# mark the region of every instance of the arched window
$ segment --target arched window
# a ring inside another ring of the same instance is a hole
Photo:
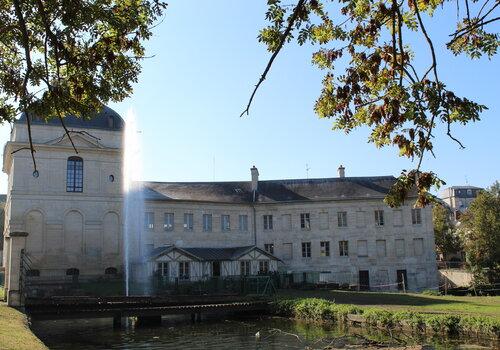
[[[79,269],[75,268],[70,268],[66,270],[66,275],[79,275]]]
[[[73,156],[68,158],[67,163],[67,192],[83,192],[83,158]]]
[[[105,269],[105,274],[108,275],[116,275],[117,273],[117,269],[113,267],[109,267]]]

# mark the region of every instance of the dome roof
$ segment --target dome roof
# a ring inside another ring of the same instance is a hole
[[[81,128],[96,129],[116,131],[123,130],[124,128],[124,121],[117,112],[110,108],[105,106],[99,114],[89,119],[80,118],[72,115],[69,115],[64,118],[64,122],[67,127]],[[52,118],[47,121],[35,116],[31,118],[31,123],[34,125],[40,125],[61,126],[60,120],[56,118]],[[23,113],[16,122],[22,124],[26,123],[26,113]]]

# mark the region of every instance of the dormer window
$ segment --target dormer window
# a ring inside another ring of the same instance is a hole
[[[67,163],[67,189],[66,187],[67,192],[83,192],[83,158],[73,156],[68,158]]]

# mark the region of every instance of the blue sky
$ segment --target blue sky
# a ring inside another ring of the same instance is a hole
[[[269,57],[265,47],[256,40],[258,30],[264,26],[265,1],[230,1],[171,0],[164,21],[155,30],[155,35],[147,44],[147,54],[155,57],[143,61],[143,72],[132,96],[123,102],[109,105],[124,116],[131,107],[136,112],[142,134],[145,180],[164,181],[250,180],[250,166],[257,165],[262,179],[305,178],[308,163],[310,177],[333,177],[339,164],[346,166],[346,176],[395,175],[412,166],[407,158],[399,158],[395,148],[379,149],[366,142],[369,133],[368,129],[360,129],[348,135],[331,129],[332,120],[319,120],[312,109],[321,87],[322,72],[310,64],[312,48],[290,44],[282,51],[257,95],[248,117],[238,118]],[[423,168],[435,170],[450,185],[468,184],[487,187],[500,177],[499,152],[500,111],[499,90],[500,65],[498,58],[472,61],[464,57],[455,57],[444,49],[444,43],[453,26],[455,13],[449,5],[444,11],[438,10],[439,21],[427,22],[438,49],[438,65],[441,79],[454,91],[488,106],[489,110],[483,114],[481,121],[466,128],[454,127],[454,133],[465,143],[466,149],[462,150],[441,132],[434,141],[437,159],[426,158]],[[416,36],[413,41],[418,58],[428,58],[424,39]],[[0,128],[0,142],[7,142],[9,125]],[[0,191],[6,192],[6,180],[4,174],[0,179]]]

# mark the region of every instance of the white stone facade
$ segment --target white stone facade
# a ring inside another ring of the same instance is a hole
[[[150,248],[172,244],[182,247],[198,246],[203,247],[218,247],[256,244],[261,249],[269,248],[269,244],[273,245],[273,254],[284,262],[279,266],[282,271],[297,273],[308,272],[323,272],[325,281],[354,284],[358,283],[358,274],[360,270],[369,271],[370,286],[384,290],[397,289],[397,270],[406,270],[407,279],[405,288],[416,290],[437,287],[437,277],[431,207],[420,209],[420,223],[412,224],[412,207],[406,206],[396,209],[389,208],[383,204],[382,199],[349,200],[290,203],[255,204],[255,231],[252,205],[226,205],[210,203],[186,202],[146,202],[145,212],[154,213],[154,228],[144,228],[144,244]],[[207,233],[203,230],[203,214],[212,214],[212,231]],[[183,221],[185,213],[193,214],[194,221],[193,230],[185,230]],[[223,232],[220,223],[222,215],[230,215],[231,229]],[[164,222],[165,213],[174,214],[174,228],[164,229]],[[301,228],[300,214],[310,214],[310,229]],[[248,230],[242,232],[239,228],[239,215],[246,215],[248,219]],[[378,226],[375,222],[375,210],[383,210],[384,225]],[[339,241],[348,241],[348,256],[340,256]],[[264,215],[273,215],[273,229],[264,229]],[[345,212],[347,216],[346,227],[338,227],[338,212]],[[302,257],[302,243],[310,243],[310,257]],[[321,242],[328,242],[330,254],[321,253]]]
[[[116,267],[120,269],[122,264],[121,247],[121,231],[122,191],[121,187],[122,147],[122,132],[109,130],[72,128],[72,138],[78,151],[77,155],[61,127],[46,125],[32,125],[33,142],[36,150],[38,177],[33,176],[34,168],[29,150],[21,148],[28,147],[27,124],[15,123],[10,140],[4,148],[3,170],[8,176],[8,188],[5,209],[4,250],[3,265],[6,270],[6,290],[9,303],[15,304],[18,298],[19,282],[19,258],[21,248],[29,255],[34,269],[40,270],[45,275],[64,275],[68,268],[78,268],[82,273],[95,274],[103,274],[105,267]],[[75,155],[83,159],[83,193],[66,192],[67,159]],[[18,232],[27,233],[26,237],[15,237]],[[110,182],[110,175],[114,175],[114,181]]]

